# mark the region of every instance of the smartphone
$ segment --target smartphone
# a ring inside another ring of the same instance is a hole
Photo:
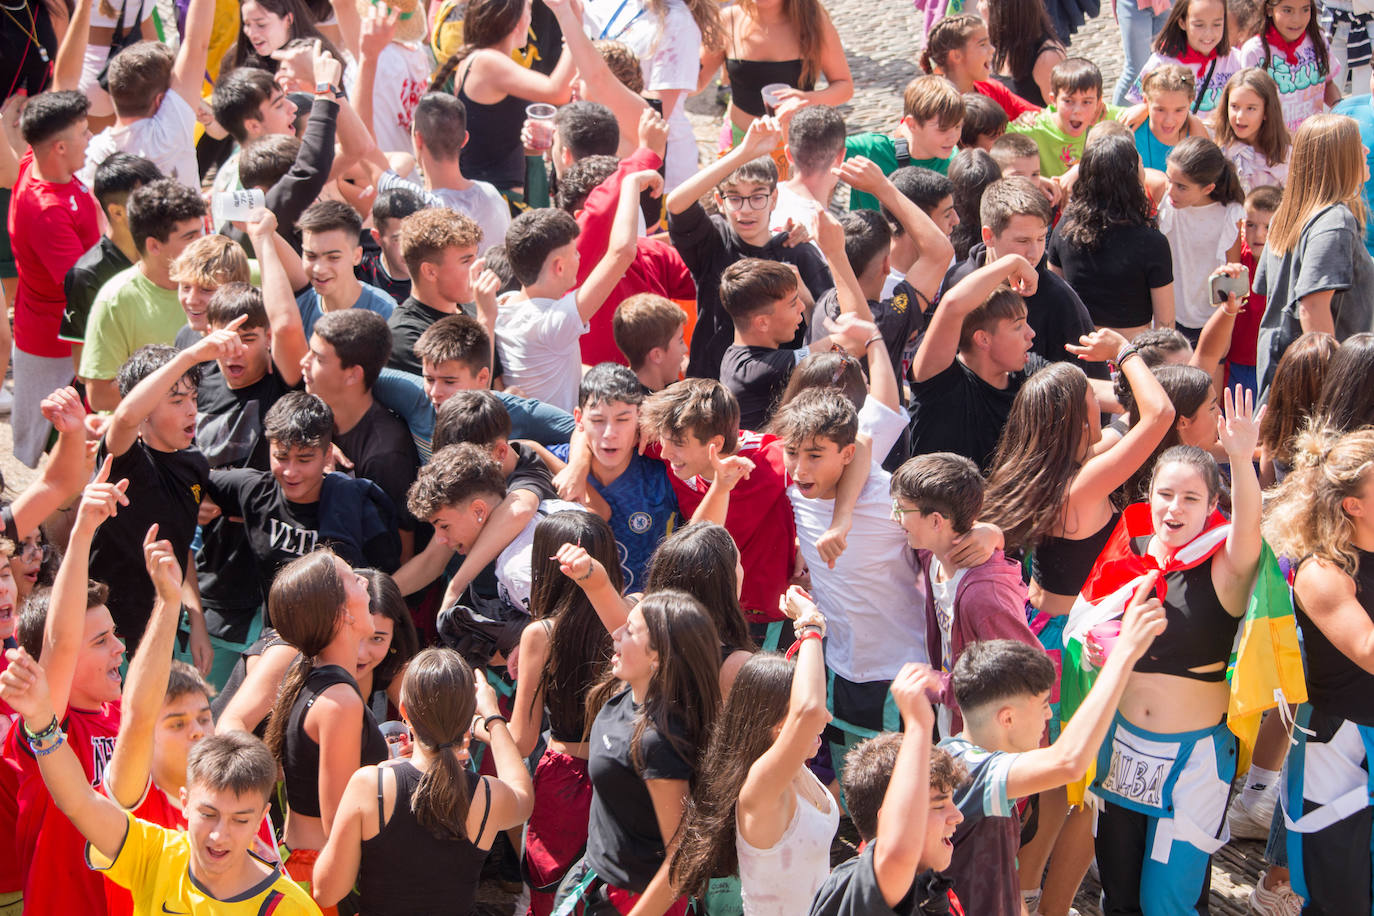
[[[1211,302],[1215,305],[1225,304],[1229,295],[1235,295],[1238,301],[1243,302],[1250,293],[1250,280],[1248,267],[1242,266],[1240,274],[1235,277],[1219,274],[1215,274],[1210,277]]]

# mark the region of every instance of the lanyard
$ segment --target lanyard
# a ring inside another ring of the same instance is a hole
[[[629,0],[621,0],[619,5],[599,35],[597,40],[603,40],[607,39],[608,33],[619,17],[625,8]],[[618,33],[610,38],[610,40],[619,40],[625,33],[644,12],[642,6]]]

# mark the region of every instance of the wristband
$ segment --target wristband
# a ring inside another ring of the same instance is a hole
[[[793,644],[788,650],[785,657],[790,660],[797,655],[803,642],[809,639],[814,639],[820,641],[822,637],[818,629],[814,629],[807,632],[799,634]]]
[[[803,634],[808,631],[814,631],[824,637],[825,635],[825,629],[821,624],[815,623],[805,623],[798,626],[794,626],[794,636],[799,638]]]
[[[60,733],[60,724],[55,714],[50,723],[38,732],[30,731],[26,721],[23,726],[24,732],[30,743],[37,742],[41,743],[47,741],[55,734]]]
[[[56,737],[52,744],[38,747],[30,740],[30,747],[36,758],[41,758],[49,755],[53,753],[65,743],[65,734],[59,730],[56,733]]]
[[[491,723],[494,720],[504,723],[509,727],[509,718],[498,713],[484,718],[483,723],[484,728],[490,733]]]
[[[865,351],[875,342],[881,341],[883,338],[881,333],[878,333],[869,338],[865,343],[864,347]]]

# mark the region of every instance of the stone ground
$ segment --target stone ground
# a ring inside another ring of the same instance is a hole
[[[844,42],[855,81],[855,98],[841,109],[852,131],[890,130],[900,113],[902,87],[920,71],[916,63],[919,50],[919,22],[911,5],[901,0],[829,0],[827,5]],[[1213,859],[1211,903],[1214,914],[1246,914],[1248,898],[1262,864],[1262,843],[1233,842]],[[1119,71],[1120,47],[1115,23],[1107,11],[1081,28],[1070,46],[1070,54],[1089,57],[1103,69],[1105,85],[1112,86]],[[689,100],[688,110],[705,156],[715,156],[722,110],[711,87]],[[0,466],[9,495],[24,487],[35,475],[13,459],[10,424],[0,422]],[[483,916],[507,916],[515,898],[495,880],[484,881],[478,911]],[[1088,881],[1075,902],[1082,916],[1099,916],[1096,885]],[[846,820],[833,850],[837,861],[854,854],[853,833]]]

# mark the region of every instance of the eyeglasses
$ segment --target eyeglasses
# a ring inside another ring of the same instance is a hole
[[[921,510],[915,508],[906,508],[900,505],[899,501],[895,497],[892,501],[891,514],[892,518],[900,524],[903,520],[905,513],[918,512]]]
[[[764,210],[772,199],[772,192],[768,193],[757,193],[744,197],[740,195],[723,195],[723,201],[727,209],[733,211],[739,211],[744,208],[746,201],[750,210]]]
[[[52,548],[50,544],[33,541],[24,541],[20,548],[19,554],[22,559],[30,561],[37,560],[44,563],[52,557]]]

